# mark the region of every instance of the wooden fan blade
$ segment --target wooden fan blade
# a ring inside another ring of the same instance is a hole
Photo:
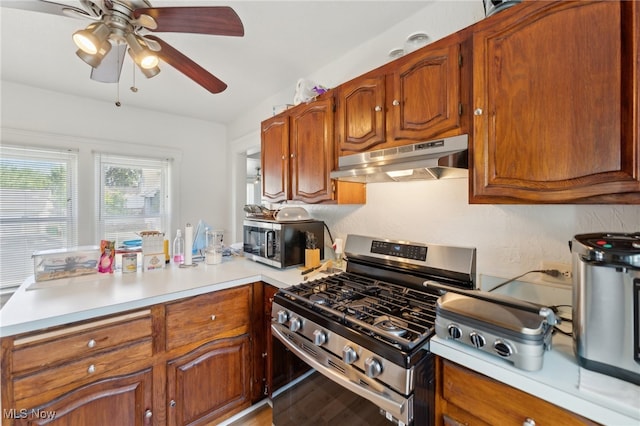
[[[98,67],[92,68],[91,75],[91,79],[97,81],[107,83],[117,83],[119,80],[127,48],[127,44],[117,44],[111,49],[103,59]]]
[[[10,1],[3,1],[0,3],[2,7],[32,11],[71,17],[83,17],[90,18],[93,16],[83,9],[76,7],[43,0],[37,1],[26,1],[22,0],[18,1],[8,0]]]
[[[223,91],[227,88],[226,84],[213,75],[189,58],[156,36],[148,35],[144,37],[158,42],[161,46],[161,50],[156,52],[161,60],[170,65],[212,93],[219,93]]]
[[[157,28],[152,31],[156,32],[171,32],[192,33],[229,36],[244,36],[244,28],[240,19],[236,13],[232,8],[225,6],[218,6],[216,7],[172,7],[142,8],[134,10],[134,16],[137,20],[142,14],[150,15],[157,23]]]

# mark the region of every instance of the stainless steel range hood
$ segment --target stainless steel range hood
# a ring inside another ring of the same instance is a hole
[[[340,157],[338,170],[331,172],[331,178],[344,181],[368,183],[453,178],[463,178],[468,176],[468,135],[460,135],[452,137],[392,148],[356,154]]]

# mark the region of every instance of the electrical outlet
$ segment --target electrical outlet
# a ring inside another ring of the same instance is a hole
[[[554,276],[546,274],[545,273],[541,274],[543,281],[551,283],[562,284],[572,284],[572,268],[571,264],[549,261],[543,261],[541,269],[546,270],[557,270],[560,272],[559,276]]]

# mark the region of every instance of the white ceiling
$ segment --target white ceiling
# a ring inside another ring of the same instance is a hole
[[[430,1],[265,1],[151,0],[152,6],[200,6],[227,5],[233,7],[243,22],[246,34],[243,38],[171,33],[157,33],[160,37],[225,82],[229,87],[221,94],[211,94],[168,65],[161,63],[161,73],[150,80],[133,70],[132,63],[127,56],[119,85],[100,83],[89,79],[90,67],[75,55],[76,48],[70,37],[73,32],[86,26],[90,21],[67,17],[0,7],[1,39],[1,76],[2,80],[109,102],[119,99],[123,104],[223,123],[229,123],[245,110],[290,86],[301,77],[308,75],[425,7]],[[62,0],[58,2],[80,6],[78,1]],[[130,91],[135,79],[136,93]]]

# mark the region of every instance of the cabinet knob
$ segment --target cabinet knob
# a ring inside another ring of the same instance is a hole
[[[211,319],[212,321],[216,319],[216,315],[211,315]]]
[[[96,370],[95,364],[94,366],[93,364],[91,365],[87,368],[87,372],[90,374],[93,374]]]
[[[376,105],[374,109],[376,112],[380,112],[382,110],[381,106],[377,105],[377,107]]]
[[[96,341],[94,339],[90,339],[87,344],[87,347],[90,348],[94,348],[96,345]]]
[[[295,154],[291,153],[293,154],[290,154],[290,158],[295,158]]]
[[[483,114],[483,110],[480,108],[478,108],[474,110],[474,115],[479,116]]]
[[[396,99],[395,99],[392,101],[392,105],[395,106],[401,105],[400,104],[400,102]]]
[[[172,399],[169,403],[170,407],[175,407],[176,405],[176,401]]]
[[[531,418],[526,418],[523,423],[523,426],[535,426],[536,424],[535,420]]]
[[[282,160],[285,160],[286,157],[284,156],[282,156]]]
[[[265,352],[261,354],[262,358],[266,358],[268,357],[268,353],[266,352]]]
[[[151,418],[153,414],[151,410],[149,409],[146,410],[144,415],[146,419],[150,419]]]

